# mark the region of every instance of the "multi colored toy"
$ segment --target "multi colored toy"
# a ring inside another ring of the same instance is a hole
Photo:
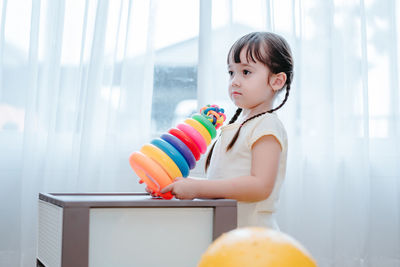
[[[190,170],[194,168],[201,155],[205,153],[209,144],[216,135],[216,130],[222,125],[226,118],[224,110],[216,105],[208,105],[200,109],[200,114],[196,114],[181,123],[156,139],[153,139],[150,143],[143,145],[140,151],[133,152],[129,159],[130,164],[133,169],[140,179],[138,183],[144,183],[153,191],[156,196],[160,196],[166,199],[170,199],[174,196],[169,192],[161,195],[160,190],[171,183],[178,177],[187,177]]]

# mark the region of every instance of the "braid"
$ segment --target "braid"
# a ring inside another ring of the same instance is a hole
[[[286,87],[286,92],[285,97],[281,104],[277,107],[265,112],[260,113],[251,117],[247,119],[243,122],[241,124],[239,127],[239,128],[229,144],[228,145],[226,151],[228,151],[232,148],[236,141],[239,135],[241,129],[244,124],[249,121],[253,119],[263,115],[267,113],[271,113],[281,108],[286,102],[288,98],[290,89],[290,83],[288,83]]]
[[[211,158],[216,142],[216,140],[211,147],[206,159],[205,166],[205,170],[207,173],[208,168],[210,164]]]
[[[267,113],[272,113],[272,110],[268,110],[270,111],[263,112],[253,116],[247,119],[241,123],[236,133],[229,144],[228,145],[226,151],[228,151],[232,148],[236,141],[239,135],[241,129],[244,124],[249,121],[253,119],[263,115]]]
[[[237,109],[234,115],[231,119],[228,124],[231,124],[235,122],[241,113],[242,112],[242,108],[237,108]]]
[[[229,151],[233,146],[237,140],[241,129],[244,124],[253,119],[263,115],[267,113],[272,113],[277,110],[281,108],[286,102],[289,96],[290,88],[291,88],[290,83],[291,85],[290,81],[288,82],[286,86],[286,90],[285,97],[281,104],[275,108],[272,109],[265,112],[260,113],[249,118],[242,122],[239,127],[237,131],[231,141],[228,145],[226,151]],[[207,156],[207,158],[205,164],[205,170],[206,172],[208,168],[211,160],[211,158],[216,142],[214,142]],[[229,124],[231,124],[235,122],[243,110],[240,108],[238,108],[235,113],[234,115],[229,122]]]
[[[205,165],[205,169],[206,173],[209,166],[211,159],[212,154],[216,143],[216,140],[211,147],[206,159]],[[241,114],[242,110],[241,108],[237,108],[236,112],[235,113],[231,119],[228,124],[231,124],[235,122],[239,116]]]
[[[285,97],[281,104],[277,107],[272,109],[271,112],[275,111],[281,108],[286,102],[288,98],[290,89],[290,83],[288,83],[286,87],[286,90]]]

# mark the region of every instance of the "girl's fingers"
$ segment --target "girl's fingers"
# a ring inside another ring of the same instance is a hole
[[[172,184],[174,183],[170,184],[163,188],[163,189],[159,192],[163,194],[168,192],[171,191],[172,191],[174,184]]]
[[[151,195],[153,197],[158,197],[154,194],[153,190],[151,190],[148,186],[147,188],[146,186],[145,191]]]

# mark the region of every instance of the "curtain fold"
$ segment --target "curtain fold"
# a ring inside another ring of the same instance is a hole
[[[155,8],[155,1],[104,1],[56,1],[35,0],[31,1],[1,1],[1,30],[0,49],[1,53],[0,120],[0,211],[2,215],[0,222],[0,266],[34,266],[36,256],[37,202],[39,192],[73,192],[142,191],[127,161],[131,152],[138,148],[150,135],[150,128],[154,62],[153,39],[154,17],[150,14]],[[28,16],[18,21],[14,16],[17,8]]]
[[[223,105],[229,114],[234,111],[227,94],[226,54],[233,42],[242,35],[255,30],[273,31],[285,37],[291,45],[295,63],[295,74],[288,102],[278,113],[286,127],[289,139],[289,150],[287,172],[277,216],[281,230],[293,236],[309,249],[321,266],[360,267],[370,266],[389,267],[400,266],[400,161],[399,26],[400,5],[394,0],[307,0],[223,0],[211,2],[211,36],[207,36],[213,47],[198,47],[202,51],[210,51],[207,62],[213,61],[207,72],[213,88],[198,96],[200,100]],[[143,191],[127,162],[129,155],[154,135],[152,118],[154,71],[158,41],[166,33],[160,33],[161,18],[173,19],[164,4],[161,10],[157,0],[125,0],[117,1],[97,0],[75,1],[27,0],[4,1],[0,2],[0,227],[0,266],[33,266],[36,252],[37,200],[39,192],[122,192]],[[168,58],[167,52],[171,51],[173,63],[180,62],[178,57],[191,57],[185,53],[197,49],[197,31],[171,50],[162,48],[164,65]],[[205,15],[198,9],[200,18],[210,18],[209,6]],[[184,6],[200,5],[194,0]],[[194,39],[196,49],[189,47]],[[184,27],[168,32],[184,31]],[[180,6],[174,2],[169,6]]]
[[[295,63],[294,81],[288,101],[278,114],[285,124],[289,137],[289,153],[286,179],[277,216],[282,230],[295,237],[309,249],[321,266],[400,266],[400,212],[400,185],[399,114],[399,48],[398,37],[400,33],[398,26],[399,6],[396,1],[376,1],[372,0],[342,1],[337,0],[327,1],[252,1],[252,9],[246,9],[242,1],[231,0],[226,6],[232,6],[231,39],[235,40],[247,32],[258,30],[273,31],[284,36],[291,45]],[[215,84],[222,84],[223,71],[213,70]],[[213,18],[224,13],[215,6]],[[219,95],[219,101],[227,100],[227,96]],[[226,44],[216,43],[221,47]],[[261,16],[263,20],[254,19]]]

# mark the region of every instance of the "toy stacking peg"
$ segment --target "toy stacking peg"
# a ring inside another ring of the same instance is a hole
[[[216,131],[223,123],[226,119],[224,109],[220,108],[216,105],[207,105],[200,110],[200,114],[196,114],[171,129],[166,133],[146,144],[138,151],[132,153],[129,159],[130,165],[139,177],[139,183],[144,183],[153,191],[156,196],[160,196],[165,199],[170,199],[174,196],[169,192],[163,194],[160,193],[161,189],[172,183],[178,177],[187,177],[190,170],[194,168],[201,155],[206,152],[207,147],[216,136]]]

